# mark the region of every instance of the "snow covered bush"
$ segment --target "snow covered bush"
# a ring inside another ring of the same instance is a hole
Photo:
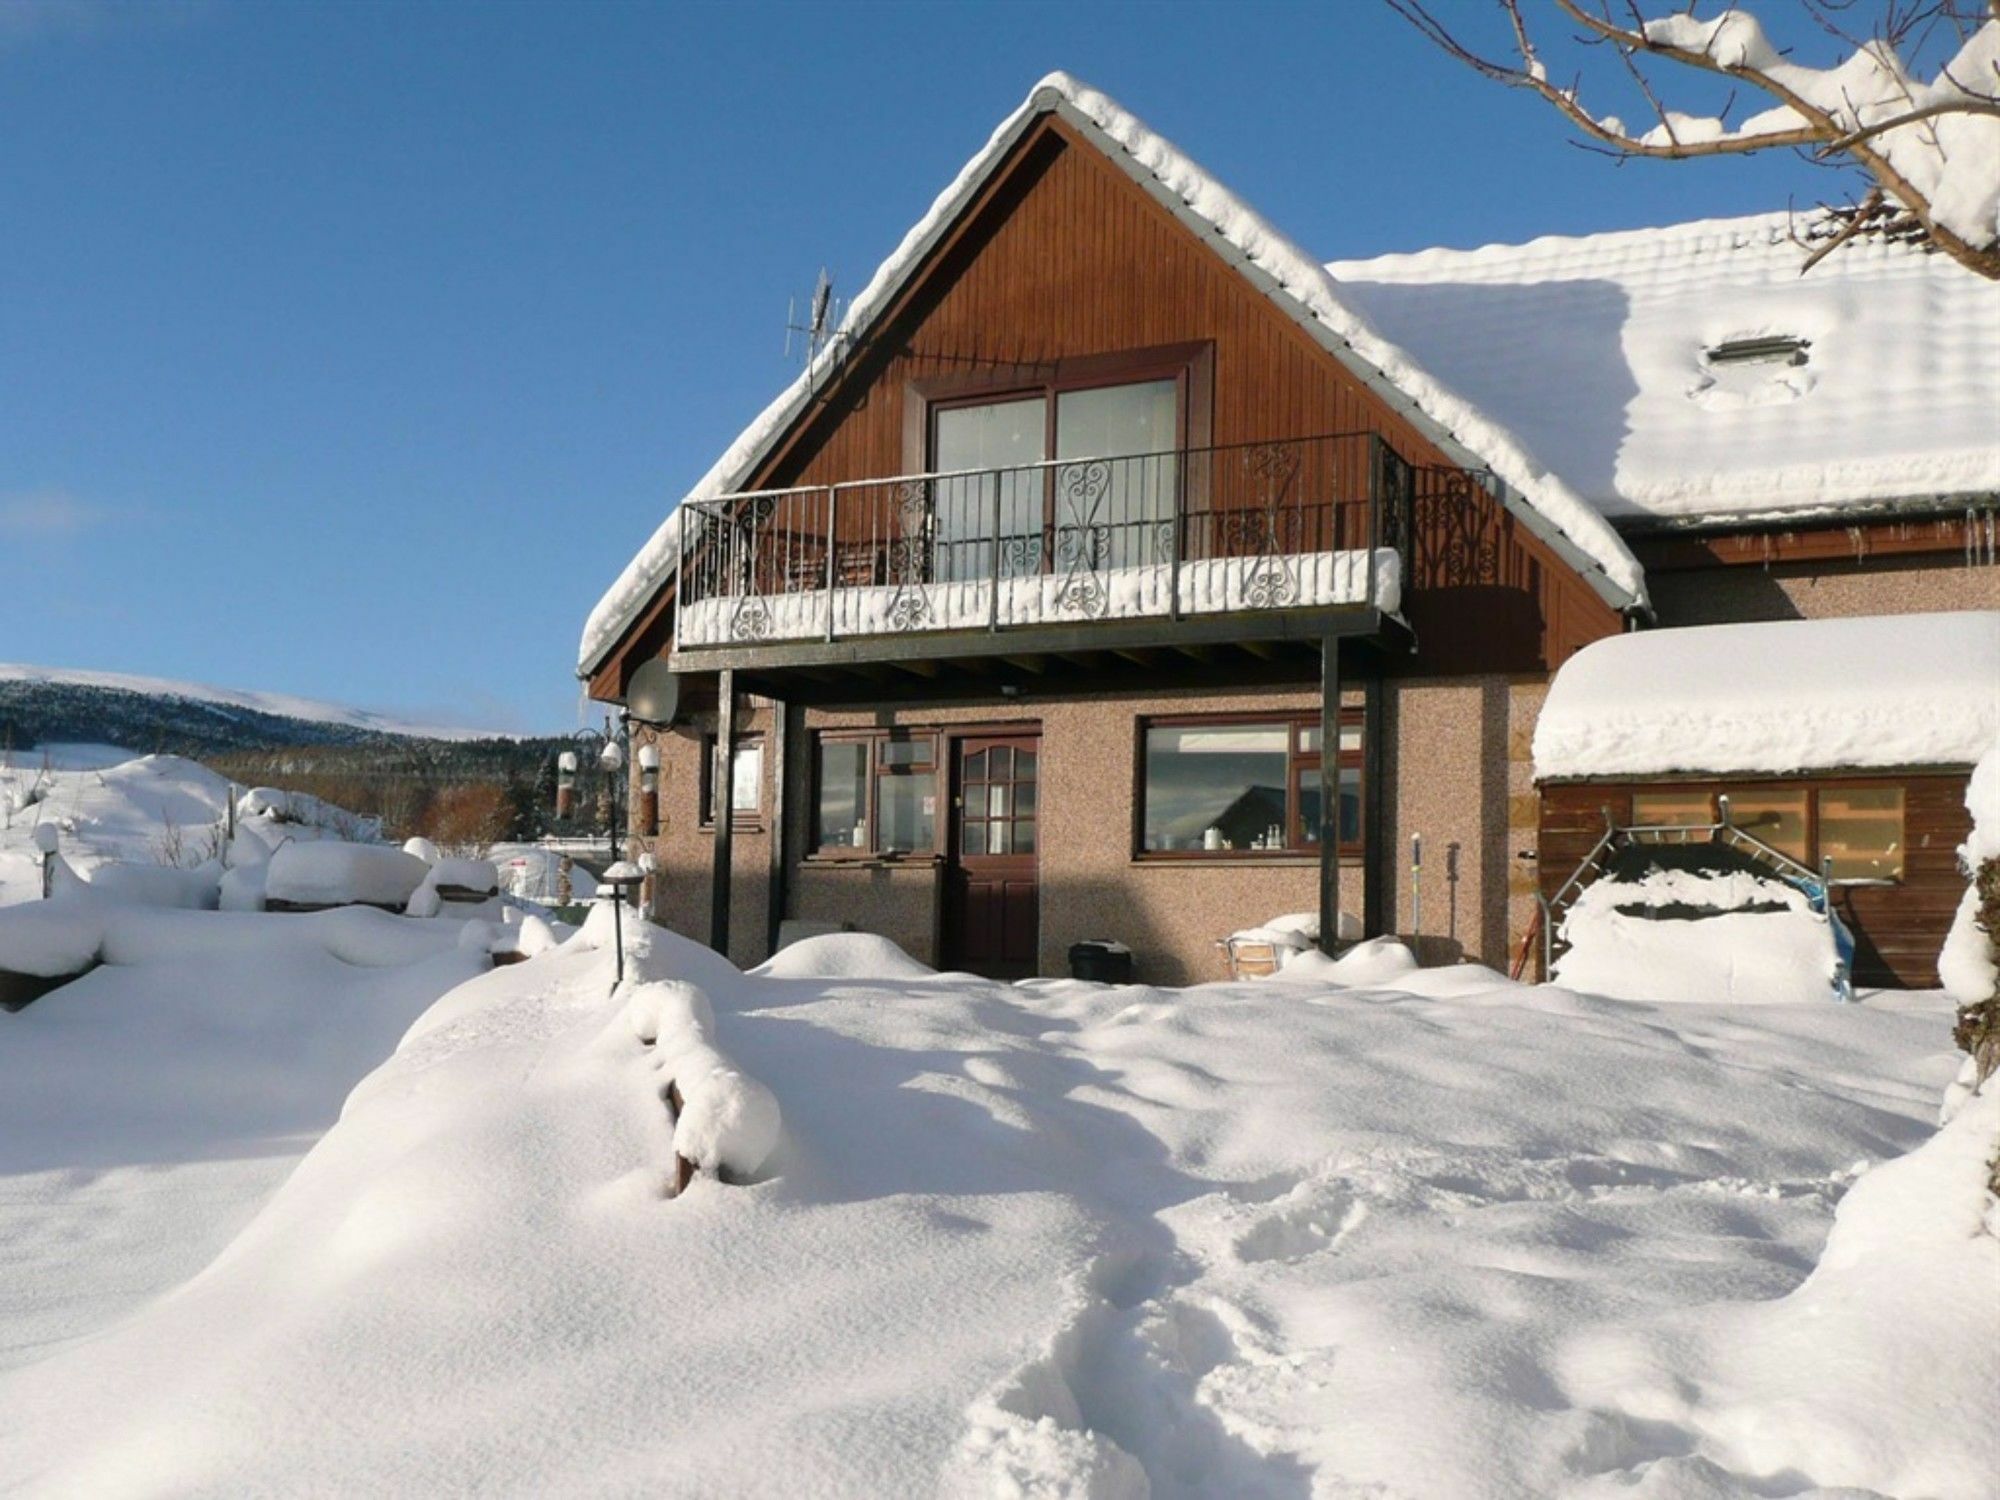
[[[2000,741],[1980,758],[1967,785],[1966,803],[1973,825],[1958,854],[1969,881],[1937,963],[1944,988],[1961,1004],[1953,1039],[1969,1055],[1944,1104],[1947,1121],[1970,1094],[2000,1070]],[[2000,1164],[1996,1164],[1996,1191],[2000,1191]]]

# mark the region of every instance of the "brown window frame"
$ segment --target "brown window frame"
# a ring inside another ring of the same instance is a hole
[[[715,791],[716,754],[720,736],[709,730],[701,735],[701,770],[699,778],[697,824],[700,830],[713,833],[716,823],[712,808]],[[764,828],[763,746],[765,737],[762,730],[737,734],[733,744],[737,752],[754,747],[759,750],[759,774],[756,780],[757,806],[753,809],[733,809],[730,821],[732,831],[762,832]]]
[[[1140,716],[1136,721],[1133,782],[1132,860],[1143,863],[1193,863],[1248,860],[1276,862],[1318,860],[1319,844],[1306,842],[1301,822],[1303,801],[1300,791],[1302,772],[1321,768],[1320,751],[1301,749],[1305,734],[1321,727],[1318,710],[1269,712],[1241,711],[1223,713]],[[1254,726],[1287,727],[1290,735],[1287,752],[1285,846],[1279,849],[1153,850],[1146,849],[1146,748],[1148,731],[1155,728],[1221,728]],[[1341,861],[1359,861],[1365,854],[1367,779],[1364,710],[1359,706],[1340,709],[1335,733],[1352,728],[1361,731],[1361,743],[1352,751],[1337,750],[1337,771],[1355,770],[1363,812],[1355,839],[1339,841],[1335,854]],[[1338,784],[1332,790],[1337,815]]]
[[[1060,393],[1174,379],[1177,386],[1177,434],[1174,452],[1205,448],[1210,444],[1213,343],[1202,341],[1056,360],[1001,375],[982,373],[938,376],[909,381],[905,407],[904,462],[906,473],[932,473],[937,411],[1039,396],[1045,400],[1044,455],[1055,454],[1057,397]]]
[[[815,731],[811,741],[808,811],[808,844],[805,858],[814,861],[923,861],[937,858],[941,852],[947,796],[940,780],[945,768],[940,749],[942,736],[936,729],[888,728],[884,729],[831,729]],[[868,847],[820,844],[820,805],[823,746],[830,744],[864,744],[868,746],[864,821],[868,831]],[[883,850],[880,846],[879,807],[879,782],[886,777],[926,774],[932,775],[934,788],[933,835],[930,847],[911,850]],[[928,746],[929,756],[904,765],[884,765],[880,747],[890,743],[915,743]]]
[[[1828,779],[1779,777],[1691,781],[1650,781],[1631,784],[1628,809],[1642,796],[1707,796],[1710,823],[1719,820],[1719,796],[1757,792],[1797,791],[1805,795],[1805,835],[1806,857],[1798,862],[1818,873],[1823,867],[1820,799],[1826,792],[1893,790],[1901,794],[1899,846],[1903,852],[1903,872],[1895,877],[1858,876],[1835,877],[1830,884],[1836,888],[1855,886],[1901,886],[1908,881],[1908,782],[1892,777],[1868,777]],[[1636,811],[1628,812],[1634,826],[1654,826],[1638,823]]]

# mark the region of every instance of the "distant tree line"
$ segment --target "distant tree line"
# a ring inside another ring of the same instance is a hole
[[[0,751],[25,762],[39,743],[95,743],[194,759],[246,787],[265,784],[310,793],[361,815],[380,819],[386,836],[399,840],[420,835],[447,846],[473,846],[542,836],[554,817],[556,756],[569,741],[558,738],[441,739],[377,733],[350,725],[297,718],[190,699],[61,682],[0,681]]]

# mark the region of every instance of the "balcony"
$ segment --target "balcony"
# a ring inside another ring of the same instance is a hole
[[[1176,622],[1339,608],[1395,615],[1408,572],[1412,470],[1377,434],[1351,433],[1109,458],[1064,459],[1009,468],[914,475],[729,495],[687,504],[677,588],[676,651],[691,668],[702,653],[937,634],[1003,636],[1120,621]]]

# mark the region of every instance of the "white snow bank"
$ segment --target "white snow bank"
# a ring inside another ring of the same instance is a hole
[[[219,864],[211,861],[190,870],[164,865],[149,865],[109,862],[92,867],[86,877],[93,895],[123,904],[192,910],[216,909],[223,872]]]
[[[59,901],[0,908],[0,968],[19,960],[21,922],[62,922],[82,948],[108,923],[113,937],[110,962],[15,1014],[0,1019],[0,1373],[49,1359],[192,1279],[241,1232],[337,1116],[352,1086],[387,1057],[410,1022],[433,1001],[486,967],[484,956],[458,954],[444,931],[361,909],[313,916],[254,916],[153,910]],[[15,1452],[0,1460],[1,1490],[55,1494],[66,1488]],[[72,1494],[142,1494],[153,1485],[142,1466],[121,1483],[70,1488]],[[241,1330],[206,1328],[182,1351],[213,1349]]]
[[[1789,772],[1843,768],[1971,764],[2000,733],[2000,611],[1989,610],[1691,627],[1627,633],[1590,644],[1557,670],[1532,740],[1538,779],[1687,772]]]
[[[1849,1494],[1985,1500],[2000,1460],[1993,1415],[2000,1377],[2000,1204],[1985,1190],[1990,1166],[2000,1148],[2000,1088],[1990,1084],[1945,1127],[1910,1154],[1865,1172],[1842,1199],[1817,1266],[1801,1286],[1782,1298],[1668,1315],[1651,1327],[1578,1340],[1564,1355],[1564,1388],[1579,1402],[1599,1406],[1603,1446],[1615,1453],[1655,1452],[1643,1494],[1716,1494],[1716,1471],[1747,1476],[1810,1475],[1813,1485]],[[1628,1494],[1608,1481],[1585,1495]],[[1685,1453],[1659,1440],[1668,1433],[1697,1452]]]
[[[245,822],[281,825],[296,837],[299,828],[316,830],[347,840],[372,840],[380,836],[379,819],[366,818],[311,794],[270,787],[257,787],[245,792],[238,800],[238,818]]]
[[[734,441],[684,499],[703,501],[741,488],[760,457],[812,400],[935,242],[1035,115],[1062,108],[1139,165],[1234,250],[1274,280],[1289,300],[1389,379],[1430,418],[1474,452],[1620,589],[1642,603],[1645,597],[1644,572],[1626,545],[1594,509],[1526,449],[1516,436],[1437,379],[1400,347],[1381,336],[1322,266],[1179,150],[1105,95],[1061,71],[1047,75],[970,160],[850,303],[840,328],[806,369]],[[667,579],[682,543],[684,510],[674,508],[590,612],[579,645],[579,675],[588,675]]]
[[[1405,944],[1395,937],[1383,936],[1356,944],[1336,957],[1330,958],[1316,948],[1306,949],[1289,958],[1273,978],[1289,981],[1318,981],[1353,987],[1390,986],[1419,968],[1418,960]]]
[[[1807,1010],[1632,1005],[1510,984],[1472,965],[1413,973],[1398,991],[1331,988],[1276,1006],[1266,985],[1005,987],[960,975],[782,984],[712,966],[693,980],[714,998],[732,1055],[785,1100],[786,1132],[769,1181],[661,1198],[657,1165],[672,1144],[652,1052],[635,1039],[595,926],[542,958],[473,979],[434,1006],[282,1189],[207,1272],[80,1344],[36,1351],[0,1384],[0,1469],[50,1493],[438,1493],[480,1486],[520,1494],[1082,1495],[1109,1474],[1160,1495],[1383,1494],[1501,1500],[1617,1484],[1644,1495],[1663,1452],[1718,1465],[1708,1496],[1755,1492],[1770,1476],[1732,1469],[1706,1430],[1615,1415],[1617,1388],[1573,1383],[1564,1350],[1671,1313],[1780,1297],[1798,1287],[1854,1169],[1920,1144],[1951,1059],[1937,997]],[[1942,1439],[1937,1494],[1978,1493],[1996,1458],[1991,1427],[1937,1434],[1925,1406],[1891,1401],[1866,1417],[1883,1444]],[[1929,1348],[1943,1395],[1971,1401],[1987,1371],[1923,1327],[1886,1359]],[[688,957],[675,943],[647,941],[641,983]],[[1808,1454],[1784,1483],[1805,1493],[1822,1473]],[[345,911],[424,934],[439,926]]]
[[[1938,969],[1942,986],[1962,1004],[1975,1004],[2000,992],[2000,969],[1995,968],[1988,935],[1977,923],[1977,889],[1971,882],[1982,862],[2000,858],[2000,737],[1979,758],[1968,783],[1965,801],[1973,826],[1958,851],[1961,867],[1968,876],[1968,886],[1958,905],[1939,958]]]
[[[1827,919],[1809,911],[1733,912],[1698,918],[1660,918],[1620,913],[1606,903],[1588,908],[1580,901],[1565,918],[1560,937],[1569,947],[1555,962],[1553,981],[1576,991],[1624,999],[1704,1004],[1816,1004],[1835,1000],[1838,953]],[[1603,881],[1586,894],[1623,888]]]
[[[0,907],[0,971],[49,978],[81,973],[101,959],[104,936],[104,916],[97,903],[75,900],[50,900]]]
[[[393,847],[335,842],[286,843],[271,855],[266,882],[266,899],[304,905],[334,905],[358,903],[402,909],[430,871],[421,860]]]
[[[647,981],[631,987],[626,1007],[627,1018],[638,1040],[650,1046],[658,1042],[663,1032],[670,1038],[687,1032],[699,1037],[713,1036],[715,1024],[713,1006],[706,993],[687,981]]]
[[[910,956],[888,938],[865,932],[843,932],[807,937],[780,950],[764,964],[749,971],[755,977],[797,979],[895,979],[924,977],[936,972]]]
[[[673,1153],[700,1171],[724,1176],[728,1180],[743,1181],[758,1172],[776,1149],[782,1136],[781,1112],[776,1096],[770,1089],[725,1059],[704,1062],[699,1066],[680,1066],[673,1079],[682,1101],[673,1129]]]

